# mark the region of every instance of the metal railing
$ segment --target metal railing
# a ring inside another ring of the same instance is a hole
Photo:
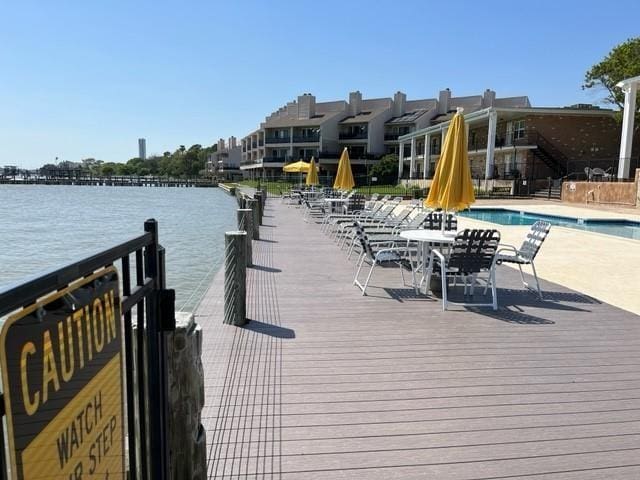
[[[368,132],[340,132],[339,135],[339,140],[364,139],[368,139]]]
[[[39,298],[67,287],[73,281],[90,275],[101,268],[119,265],[122,286],[121,309],[124,322],[124,357],[126,377],[125,407],[127,420],[128,466],[129,479],[167,479],[169,470],[168,433],[168,408],[166,353],[163,332],[175,329],[174,301],[176,292],[165,289],[165,252],[158,242],[158,224],[152,219],[144,222],[144,233],[120,244],[79,261],[41,275],[0,291],[0,318],[36,302]],[[7,478],[5,448],[0,444],[0,478]],[[1,412],[4,417],[4,398],[0,397]],[[132,327],[134,314],[137,328]],[[0,443],[4,440],[0,434]]]
[[[290,143],[290,137],[286,136],[288,137],[265,137],[265,143],[268,144],[279,144]]]
[[[293,143],[312,143],[319,142],[320,138],[319,132],[318,134],[310,135],[294,135],[293,138]]]

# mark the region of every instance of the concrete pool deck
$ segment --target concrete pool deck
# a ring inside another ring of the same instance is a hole
[[[536,266],[539,277],[583,293],[636,314],[640,314],[640,241],[574,229],[566,227],[552,226],[551,232],[536,259]],[[639,209],[619,208],[607,209],[570,205],[556,202],[522,201],[479,201],[473,206],[515,209],[521,209],[533,213],[584,218],[610,218],[640,221]],[[502,242],[519,246],[530,227],[501,225],[460,217],[459,225],[464,228],[496,228],[501,232]]]

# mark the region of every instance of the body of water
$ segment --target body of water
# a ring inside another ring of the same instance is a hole
[[[143,233],[143,223],[148,217],[158,220],[160,242],[166,249],[167,287],[176,289],[176,308],[193,309],[203,291],[222,264],[224,251],[224,232],[236,229],[236,200],[218,188],[168,188],[17,185],[0,185],[0,288],[46,271],[80,259]]]

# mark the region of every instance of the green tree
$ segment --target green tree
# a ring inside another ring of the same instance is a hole
[[[617,83],[627,78],[640,76],[640,37],[632,38],[614,47],[608,55],[600,62],[592,66],[585,74],[585,81],[581,88],[585,89],[598,88],[604,88],[608,94],[603,100],[604,103],[616,105],[623,109],[624,99],[624,94],[620,88],[616,87]]]
[[[370,168],[369,173],[371,177],[377,177],[377,184],[387,184],[396,183],[398,171],[398,156],[395,154],[389,154],[384,156],[383,156],[381,160]]]

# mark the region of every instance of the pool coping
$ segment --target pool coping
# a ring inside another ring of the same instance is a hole
[[[587,217],[563,215],[558,214],[540,213],[525,210],[518,208],[498,206],[483,205],[481,206],[475,206],[468,209],[469,210],[500,210],[513,212],[521,214],[527,214],[540,217],[546,217],[570,220],[576,220],[576,224],[585,223],[618,223],[616,224],[625,223],[631,224],[634,226],[640,227],[640,221],[627,218],[609,218]],[[495,222],[487,222],[491,224]],[[578,222],[579,219],[582,222]]]

